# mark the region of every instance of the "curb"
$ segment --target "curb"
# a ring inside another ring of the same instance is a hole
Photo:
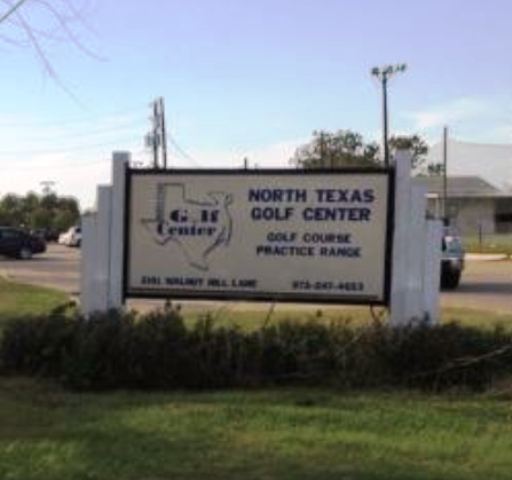
[[[495,261],[508,260],[510,255],[506,254],[485,254],[471,253],[467,253],[469,254],[465,254],[465,259],[471,261]]]

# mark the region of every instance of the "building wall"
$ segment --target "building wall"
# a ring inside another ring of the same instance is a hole
[[[449,202],[449,212],[454,212],[454,223],[462,236],[477,236],[480,232],[483,234],[494,234],[496,230],[495,217],[496,210],[495,199],[454,199]]]
[[[496,200],[492,198],[461,198],[453,199],[448,199],[447,210],[447,214],[450,219],[450,223],[455,226],[462,236],[477,236],[480,232],[483,234],[492,234],[496,233]],[[440,207],[440,200],[436,198],[432,198],[428,200],[428,211],[430,215],[435,215],[442,211]]]
[[[496,233],[512,233],[512,197],[508,198],[501,198],[497,200],[496,207]]]

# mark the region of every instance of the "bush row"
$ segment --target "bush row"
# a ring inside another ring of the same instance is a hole
[[[379,322],[364,326],[354,326],[344,322],[323,323],[313,320],[307,323],[288,321],[267,324],[256,330],[247,332],[235,326],[217,327],[208,315],[188,329],[178,312],[167,310],[141,316],[111,312],[86,319],[81,317],[70,318],[59,312],[43,317],[18,319],[5,326],[0,345],[0,363],[3,374],[25,374],[51,377],[74,389],[203,389],[281,385],[335,386],[345,388],[408,387],[432,390],[460,387],[482,390],[498,379],[512,372],[512,336],[502,329],[487,331],[461,326],[455,323],[435,326],[421,325],[393,328]]]

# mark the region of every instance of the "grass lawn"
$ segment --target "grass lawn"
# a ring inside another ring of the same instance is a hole
[[[235,303],[219,309],[210,311],[206,310],[201,311],[184,308],[182,312],[188,324],[192,324],[208,312],[215,324],[220,326],[232,324],[238,324],[240,328],[250,330],[258,328],[267,322],[274,322],[282,320],[289,320],[305,322],[311,320],[323,322],[342,321],[349,322],[355,325],[372,322],[373,317],[368,307],[329,307],[320,309],[312,307],[299,307],[282,305],[278,306],[271,312],[267,307],[256,310]],[[456,321],[464,325],[482,328],[492,328],[499,323],[506,328],[512,328],[512,314],[497,313],[459,307],[448,307],[442,309],[442,322]],[[385,320],[386,312],[381,308],[377,308],[374,313]]]
[[[47,313],[58,306],[70,301],[68,295],[60,291],[39,287],[20,284],[8,281],[4,278],[0,277],[0,323],[4,320],[12,317],[30,314],[42,314]]]
[[[184,317],[190,325],[206,314],[210,314],[216,325],[238,324],[243,329],[255,329],[269,321],[273,322],[286,319],[297,321],[307,321],[311,319],[324,322],[337,321],[347,321],[357,324],[371,322],[372,316],[368,307],[334,307],[319,308],[307,305],[301,306],[283,304],[277,305],[272,309],[261,306],[254,310],[254,304],[247,304],[236,302],[228,302],[218,309],[202,309],[185,307],[182,311]],[[48,313],[53,309],[69,301],[69,296],[63,292],[57,290],[11,282],[0,276],[0,326],[5,319],[24,315]],[[503,314],[464,308],[453,307],[442,309],[442,322],[455,320],[467,325],[489,328],[499,323],[512,328],[512,314]],[[376,315],[386,319],[385,311],[380,307],[375,310]]]
[[[507,329],[512,329],[512,313],[497,313],[489,311],[458,307],[442,308],[441,319],[442,322],[455,321],[463,325],[481,328],[492,328],[496,325],[501,325]]]
[[[414,393],[375,393],[345,394],[321,390],[278,390],[253,392],[76,394],[65,392],[51,385],[23,379],[1,379],[0,387],[0,478],[7,480],[87,480],[240,479],[348,479],[389,480],[442,479],[447,480],[510,479],[512,470],[512,406],[510,399],[472,396],[431,396]]]
[[[484,396],[457,394],[434,396],[412,392],[385,392],[345,393],[326,390],[298,389],[196,393],[157,393],[125,392],[94,394],[70,393],[50,383],[28,379],[0,377],[0,480],[82,480],[245,479],[447,480],[510,480],[512,468],[512,385],[502,385],[502,392]],[[25,313],[43,313],[66,301],[66,295],[52,290],[18,285],[0,279],[0,319]],[[321,321],[352,317],[355,323],[371,319],[368,309],[326,310],[277,308],[270,317],[270,321],[286,318],[302,320],[317,318]],[[460,309],[448,309],[443,312],[443,320],[460,319],[464,323],[486,327],[496,322],[512,324],[512,316]],[[219,323],[234,322],[245,328],[254,328],[264,322],[269,312],[237,309],[214,311]],[[185,312],[189,322],[194,320],[198,314]]]
[[[492,253],[512,255],[512,234],[496,234],[494,235],[484,235],[481,242],[477,236],[468,237],[464,237],[463,240],[464,247],[467,252],[476,253]]]

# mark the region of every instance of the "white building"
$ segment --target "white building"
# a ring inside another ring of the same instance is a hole
[[[499,233],[512,233],[512,194],[500,190],[478,176],[450,176],[447,181],[447,189],[448,197],[446,207],[446,212],[451,224],[457,228],[462,236],[476,236],[481,234],[485,235]],[[443,212],[443,178],[439,176],[417,178],[418,181],[426,185],[428,190],[428,205],[430,216],[442,217]]]

